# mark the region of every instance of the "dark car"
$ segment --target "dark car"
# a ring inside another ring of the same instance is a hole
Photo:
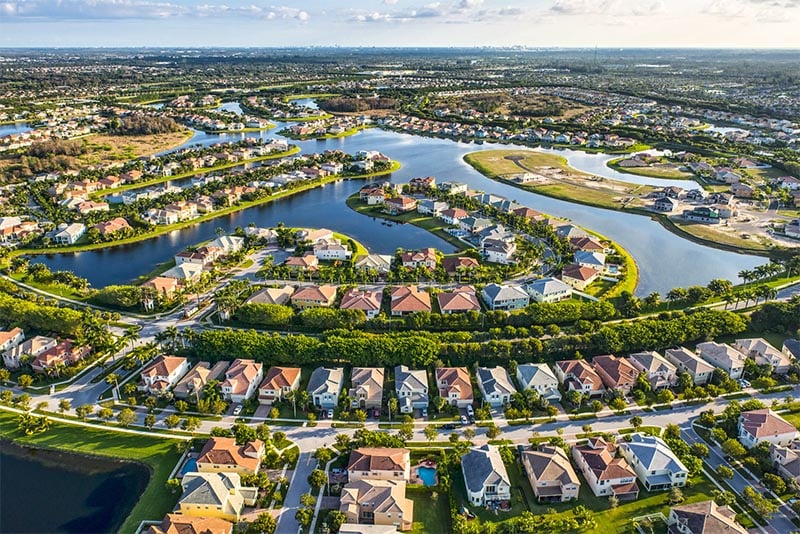
[[[452,430],[456,429],[456,425],[451,423],[449,423],[441,426],[442,429],[445,430]]]

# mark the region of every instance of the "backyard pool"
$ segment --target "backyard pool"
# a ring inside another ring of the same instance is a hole
[[[436,486],[436,468],[420,466],[417,470],[418,477],[422,480],[425,486]]]
[[[190,472],[197,472],[197,462],[196,458],[189,458],[184,464],[181,470],[180,474],[182,476]]]

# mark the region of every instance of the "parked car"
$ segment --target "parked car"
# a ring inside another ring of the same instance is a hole
[[[467,417],[463,415],[459,417],[462,425],[467,425],[468,423]]]
[[[451,423],[448,423],[441,426],[441,429],[446,430],[452,430],[456,429],[456,425]]]
[[[242,405],[238,405],[234,408],[233,413],[234,416],[238,416],[241,412],[243,408]]]
[[[332,419],[333,419],[334,415],[334,410],[332,409],[328,409],[327,412],[327,418]]]
[[[428,412],[427,408],[422,408],[421,411],[421,417],[426,418],[428,417]]]
[[[473,406],[470,404],[466,406],[466,410],[467,416],[472,417],[474,417],[474,413]]]

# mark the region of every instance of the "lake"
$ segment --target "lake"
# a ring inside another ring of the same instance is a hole
[[[55,532],[80,533],[104,533],[117,531],[133,508],[147,485],[150,475],[147,468],[136,463],[119,462],[104,458],[83,456],[70,453],[23,447],[8,441],[0,441],[0,485],[3,489],[0,505],[0,532],[28,533]]]
[[[7,124],[0,124],[0,138],[11,134],[18,133],[26,132],[31,130],[32,128],[28,123],[20,122],[15,123]]]

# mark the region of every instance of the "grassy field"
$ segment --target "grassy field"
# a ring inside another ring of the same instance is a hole
[[[772,248],[765,244],[756,239],[744,239],[740,237],[738,233],[733,233],[722,231],[717,229],[718,225],[713,225],[689,222],[683,222],[669,219],[673,226],[680,231],[684,232],[701,240],[714,243],[737,249],[744,249],[756,252],[766,252]]]
[[[556,155],[524,150],[488,150],[467,154],[464,158],[466,162],[488,177],[495,178],[524,172],[517,163],[505,158],[509,156],[520,156],[523,158],[518,162],[527,167],[555,167],[575,174],[589,176],[568,166],[566,158]]]
[[[26,279],[27,274],[23,273],[14,273],[9,276],[17,281],[25,284],[45,292],[74,300],[83,301],[87,299],[87,295],[67,285],[55,282],[49,283],[44,283],[35,281],[32,279]]]
[[[135,136],[120,136],[100,134],[91,135],[82,139],[87,152],[77,158],[81,165],[92,165],[117,161],[124,161],[170,149],[179,146],[189,140],[193,135],[192,130],[180,130],[182,131],[159,134]]]
[[[351,136],[365,129],[375,127],[371,125],[363,125],[343,131],[345,132],[337,134],[332,134],[328,133],[320,136],[312,134],[306,135],[294,135],[288,130],[284,130],[278,133],[290,139],[303,140],[308,140],[313,139],[322,140],[343,138]]]
[[[414,520],[412,524],[411,534],[424,534],[445,533],[451,531],[451,526],[449,504],[447,495],[438,493],[435,499],[432,494],[436,491],[428,488],[420,487],[407,487],[406,496],[414,502]]]
[[[129,516],[119,531],[125,533],[133,533],[141,520],[149,519],[159,519],[172,509],[178,498],[178,494],[172,494],[165,486],[166,480],[180,457],[175,446],[177,442],[172,440],[118,433],[59,423],[54,423],[47,432],[33,436],[25,436],[16,431],[16,416],[6,412],[0,412],[0,436],[28,446],[65,450],[70,452],[104,456],[140,462],[148,466],[152,474],[147,487]]]
[[[681,171],[676,168],[660,167],[620,167],[619,162],[628,158],[617,158],[619,159],[610,160],[607,164],[608,167],[619,172],[635,175],[666,179],[684,179],[689,180],[694,179],[694,174],[687,172]]]

